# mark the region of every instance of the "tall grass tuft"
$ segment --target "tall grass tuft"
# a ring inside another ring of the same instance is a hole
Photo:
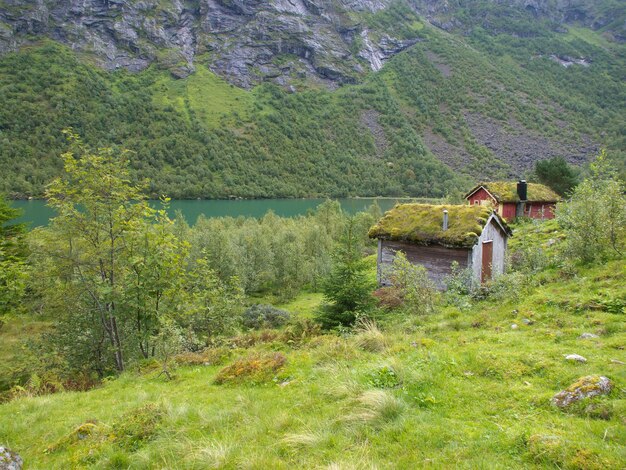
[[[313,447],[317,445],[326,438],[326,435],[320,432],[316,432],[308,431],[308,432],[288,434],[283,437],[280,442],[286,446],[290,448],[295,449],[306,447]]]
[[[388,341],[377,325],[373,320],[364,319],[357,322],[356,329],[357,333],[355,337],[356,345],[363,350],[371,352],[383,352],[388,346]]]
[[[403,412],[405,407],[403,401],[394,396],[391,392],[383,390],[368,390],[362,394],[358,399],[361,408],[355,413],[349,416],[349,421],[372,425],[380,425],[396,420]]]

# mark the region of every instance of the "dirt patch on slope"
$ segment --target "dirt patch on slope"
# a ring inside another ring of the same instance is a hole
[[[361,112],[360,121],[361,125],[369,130],[374,138],[377,154],[379,157],[383,156],[389,145],[384,129],[379,122],[380,113],[372,109]]]
[[[437,158],[449,166],[453,169],[458,170],[464,169],[466,165],[470,162],[471,157],[465,148],[453,145],[447,142],[442,136],[435,133],[429,128],[426,128],[423,133],[422,137],[425,144]]]
[[[428,59],[433,65],[436,69],[440,71],[444,77],[449,78],[452,74],[452,70],[450,66],[446,64],[444,60],[436,54],[430,51],[426,51],[425,54]]]
[[[578,165],[583,164],[598,152],[598,145],[587,136],[576,142],[572,141],[566,142],[550,139],[524,127],[516,119],[510,118],[507,126],[503,123],[476,113],[465,112],[464,116],[466,123],[477,142],[492,151],[497,158],[509,164],[513,172],[509,176],[519,176],[524,172],[533,168],[536,161],[562,155],[569,163]]]

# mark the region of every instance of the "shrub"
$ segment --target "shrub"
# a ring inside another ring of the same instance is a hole
[[[512,270],[525,272],[531,274],[543,271],[549,265],[550,260],[544,249],[539,246],[526,246],[520,248],[511,254],[509,262]]]
[[[530,277],[520,272],[510,272],[499,276],[495,279],[481,288],[481,293],[483,296],[491,298],[495,300],[516,300],[527,290],[532,281]]]
[[[590,263],[602,260],[614,255],[622,255],[626,238],[626,198],[623,185],[607,158],[606,154],[603,150],[595,162],[591,164],[592,175],[584,180],[573,192],[570,201],[557,206],[556,217],[558,222],[566,232],[566,239],[565,254],[569,259],[586,263]]]
[[[604,310],[610,313],[619,314],[626,314],[626,294],[622,294],[621,296],[619,295],[612,297],[597,300]]]
[[[271,343],[279,340],[281,336],[280,333],[274,330],[262,330],[260,331],[254,331],[236,336],[227,340],[229,346],[233,348],[249,348],[258,344]]]
[[[272,381],[275,377],[277,372],[283,368],[286,363],[286,357],[280,353],[272,353],[274,354],[254,355],[239,359],[232,364],[221,369],[217,375],[214,382],[217,384],[241,384],[245,383],[252,384],[260,384]]]
[[[378,301],[379,307],[390,310],[397,309],[403,305],[403,301],[402,292],[397,287],[390,286],[380,288],[373,293],[373,295]]]
[[[144,442],[153,438],[164,416],[164,411],[158,404],[150,403],[130,411],[121,416],[112,426],[112,431],[110,437],[119,445],[129,450],[135,450],[143,444]]]
[[[279,309],[273,306],[269,305],[256,304],[248,308],[243,314],[242,319],[242,323],[244,327],[252,329],[273,328],[278,328],[285,325],[290,320],[291,314],[284,310]]]
[[[218,365],[223,363],[231,356],[231,351],[225,347],[218,348],[208,348],[201,352],[186,352],[176,355],[174,358],[175,363],[179,365],[188,365],[195,366],[202,365],[206,366],[211,365]]]
[[[61,392],[65,390],[64,384],[60,378],[51,373],[45,374],[42,377],[35,373],[34,372],[23,386],[16,385],[9,390],[8,395],[8,399],[15,399],[25,397],[31,397],[51,394]]]
[[[368,374],[368,380],[369,384],[377,388],[393,388],[398,387],[401,383],[400,379],[395,371],[391,366],[386,365],[376,369],[372,371]]]
[[[395,256],[392,264],[389,268],[389,273],[384,275],[398,291],[405,308],[409,313],[416,314],[428,314],[434,312],[434,306],[436,290],[432,282],[429,278],[426,270],[423,266],[414,264],[407,260],[406,255],[399,251]]]
[[[282,341],[283,341],[292,345],[303,342],[303,341],[321,334],[321,329],[319,324],[310,319],[304,318],[296,318],[291,321],[283,331],[281,335]]]
[[[464,309],[471,307],[470,298],[474,296],[478,287],[471,270],[467,268],[461,268],[458,262],[454,261],[451,266],[451,273],[444,278],[445,292],[445,299],[448,304]]]

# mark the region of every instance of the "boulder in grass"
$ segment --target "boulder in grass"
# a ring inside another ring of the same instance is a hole
[[[7,447],[0,446],[0,470],[21,470],[23,466],[23,461],[21,457],[17,454],[11,451]]]
[[[607,377],[595,375],[591,375],[580,378],[566,389],[556,394],[552,399],[553,404],[560,408],[564,408],[580,400],[610,393],[613,387],[612,383]]]
[[[567,361],[578,362],[583,363],[587,362],[587,359],[584,357],[580,355],[576,354],[570,354],[564,356]]]
[[[579,336],[579,339],[594,339],[599,338],[599,336],[595,334],[587,332],[583,333]]]

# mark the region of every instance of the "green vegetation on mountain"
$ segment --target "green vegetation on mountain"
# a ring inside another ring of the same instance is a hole
[[[42,196],[43,189],[60,170],[59,162],[51,157],[66,149],[61,130],[70,126],[92,146],[122,146],[132,150],[133,175],[152,179],[151,195],[166,194],[175,198],[346,196],[350,195],[443,196],[469,188],[475,180],[523,176],[538,160],[560,155],[579,165],[600,145],[607,147],[618,169],[624,174],[626,90],[624,85],[625,53],[623,45],[606,39],[601,33],[574,26],[566,32],[555,32],[551,23],[521,17],[510,23],[529,30],[520,38],[487,22],[468,24],[466,36],[444,32],[407,15],[406,24],[396,19],[399,7],[364,19],[377,35],[389,27],[408,28],[403,35],[419,42],[389,60],[381,71],[362,76],[359,83],[330,91],[296,77],[290,78],[295,94],[268,82],[245,92],[210,72],[199,59],[195,73],[178,81],[156,65],[141,73],[105,72],[90,64],[90,56],[76,54],[53,42],[42,41],[0,58],[0,168],[4,175],[0,189],[13,197]],[[586,60],[588,66],[576,64],[565,67],[558,62],[562,56]],[[289,53],[277,58],[289,61]]]

